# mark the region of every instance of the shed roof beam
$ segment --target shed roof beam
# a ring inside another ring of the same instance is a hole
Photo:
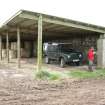
[[[55,24],[57,24],[65,26],[78,28],[86,30],[95,31],[96,32],[105,33],[105,31],[100,29],[97,29],[93,27],[88,26],[84,26],[80,24],[75,23],[71,23],[65,20],[54,19],[48,18],[43,18],[43,21]],[[97,26],[97,28],[98,28],[98,27]]]
[[[34,20],[38,20],[38,16],[34,15],[31,15],[26,13],[22,13],[18,16],[21,18],[24,18]]]
[[[34,27],[34,29],[23,27],[19,27],[21,30],[21,32],[28,33],[34,33],[36,31],[37,33],[37,28],[35,29]],[[17,26],[10,26],[9,24],[8,28],[9,32],[12,32],[10,33],[14,32],[13,33],[16,32],[17,32]],[[4,29],[4,31],[2,33],[6,31]]]
[[[46,30],[51,29],[58,27],[57,25],[50,25],[45,27],[44,25],[44,30],[48,29]]]
[[[81,28],[81,29],[93,31],[101,33],[105,33],[105,30],[103,30],[97,27],[89,25],[82,25],[82,23],[76,22],[70,22],[69,20],[63,19],[53,18],[45,16],[47,15],[44,16],[43,14],[43,21],[46,22],[56,24],[70,27]],[[19,17],[24,18],[35,20],[38,20],[38,16],[30,14],[24,13],[24,12],[20,14]]]

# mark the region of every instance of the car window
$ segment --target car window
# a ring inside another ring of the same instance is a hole
[[[59,50],[65,52],[73,52],[74,50],[70,48],[72,47],[68,44],[62,44],[60,45],[59,46]]]
[[[57,45],[48,45],[48,51],[57,51]]]

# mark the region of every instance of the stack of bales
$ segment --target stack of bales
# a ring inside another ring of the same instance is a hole
[[[2,43],[2,58],[6,58],[7,53],[6,52],[6,44],[4,43]]]
[[[31,46],[30,42],[26,41],[24,43],[24,48],[21,48],[21,57],[24,58],[29,58],[31,54]]]
[[[24,41],[24,46],[25,47],[21,48],[20,53],[22,58],[29,58],[31,54],[31,46],[30,42],[26,41],[25,43]],[[17,43],[16,42],[12,42],[11,45],[11,49],[9,51],[9,57],[12,58],[16,58],[17,56]],[[4,51],[3,53],[5,54]]]
[[[6,50],[7,49],[2,49],[2,58],[6,58],[7,55]]]
[[[28,41],[24,41],[26,42],[23,42],[23,47],[21,42],[21,46],[20,53],[22,58],[28,58],[32,56],[35,57],[37,56],[37,43],[35,42],[33,43]],[[9,58],[12,59],[17,58],[17,42],[12,42],[8,45],[10,45],[9,48]],[[2,57],[5,58],[7,57],[7,52],[6,45],[7,44],[3,43],[2,50]]]
[[[11,45],[11,49],[9,49],[9,58],[12,58],[10,59],[15,58],[17,57],[17,43],[16,42],[12,42]]]

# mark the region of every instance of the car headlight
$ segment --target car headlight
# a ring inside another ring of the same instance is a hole
[[[79,54],[79,58],[83,57],[81,56],[83,55]]]
[[[68,59],[69,58],[72,56],[68,55]]]

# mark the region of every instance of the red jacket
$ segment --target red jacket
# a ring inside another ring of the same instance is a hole
[[[94,59],[94,54],[93,49],[89,49],[88,54],[88,60],[89,60],[93,61]]]

